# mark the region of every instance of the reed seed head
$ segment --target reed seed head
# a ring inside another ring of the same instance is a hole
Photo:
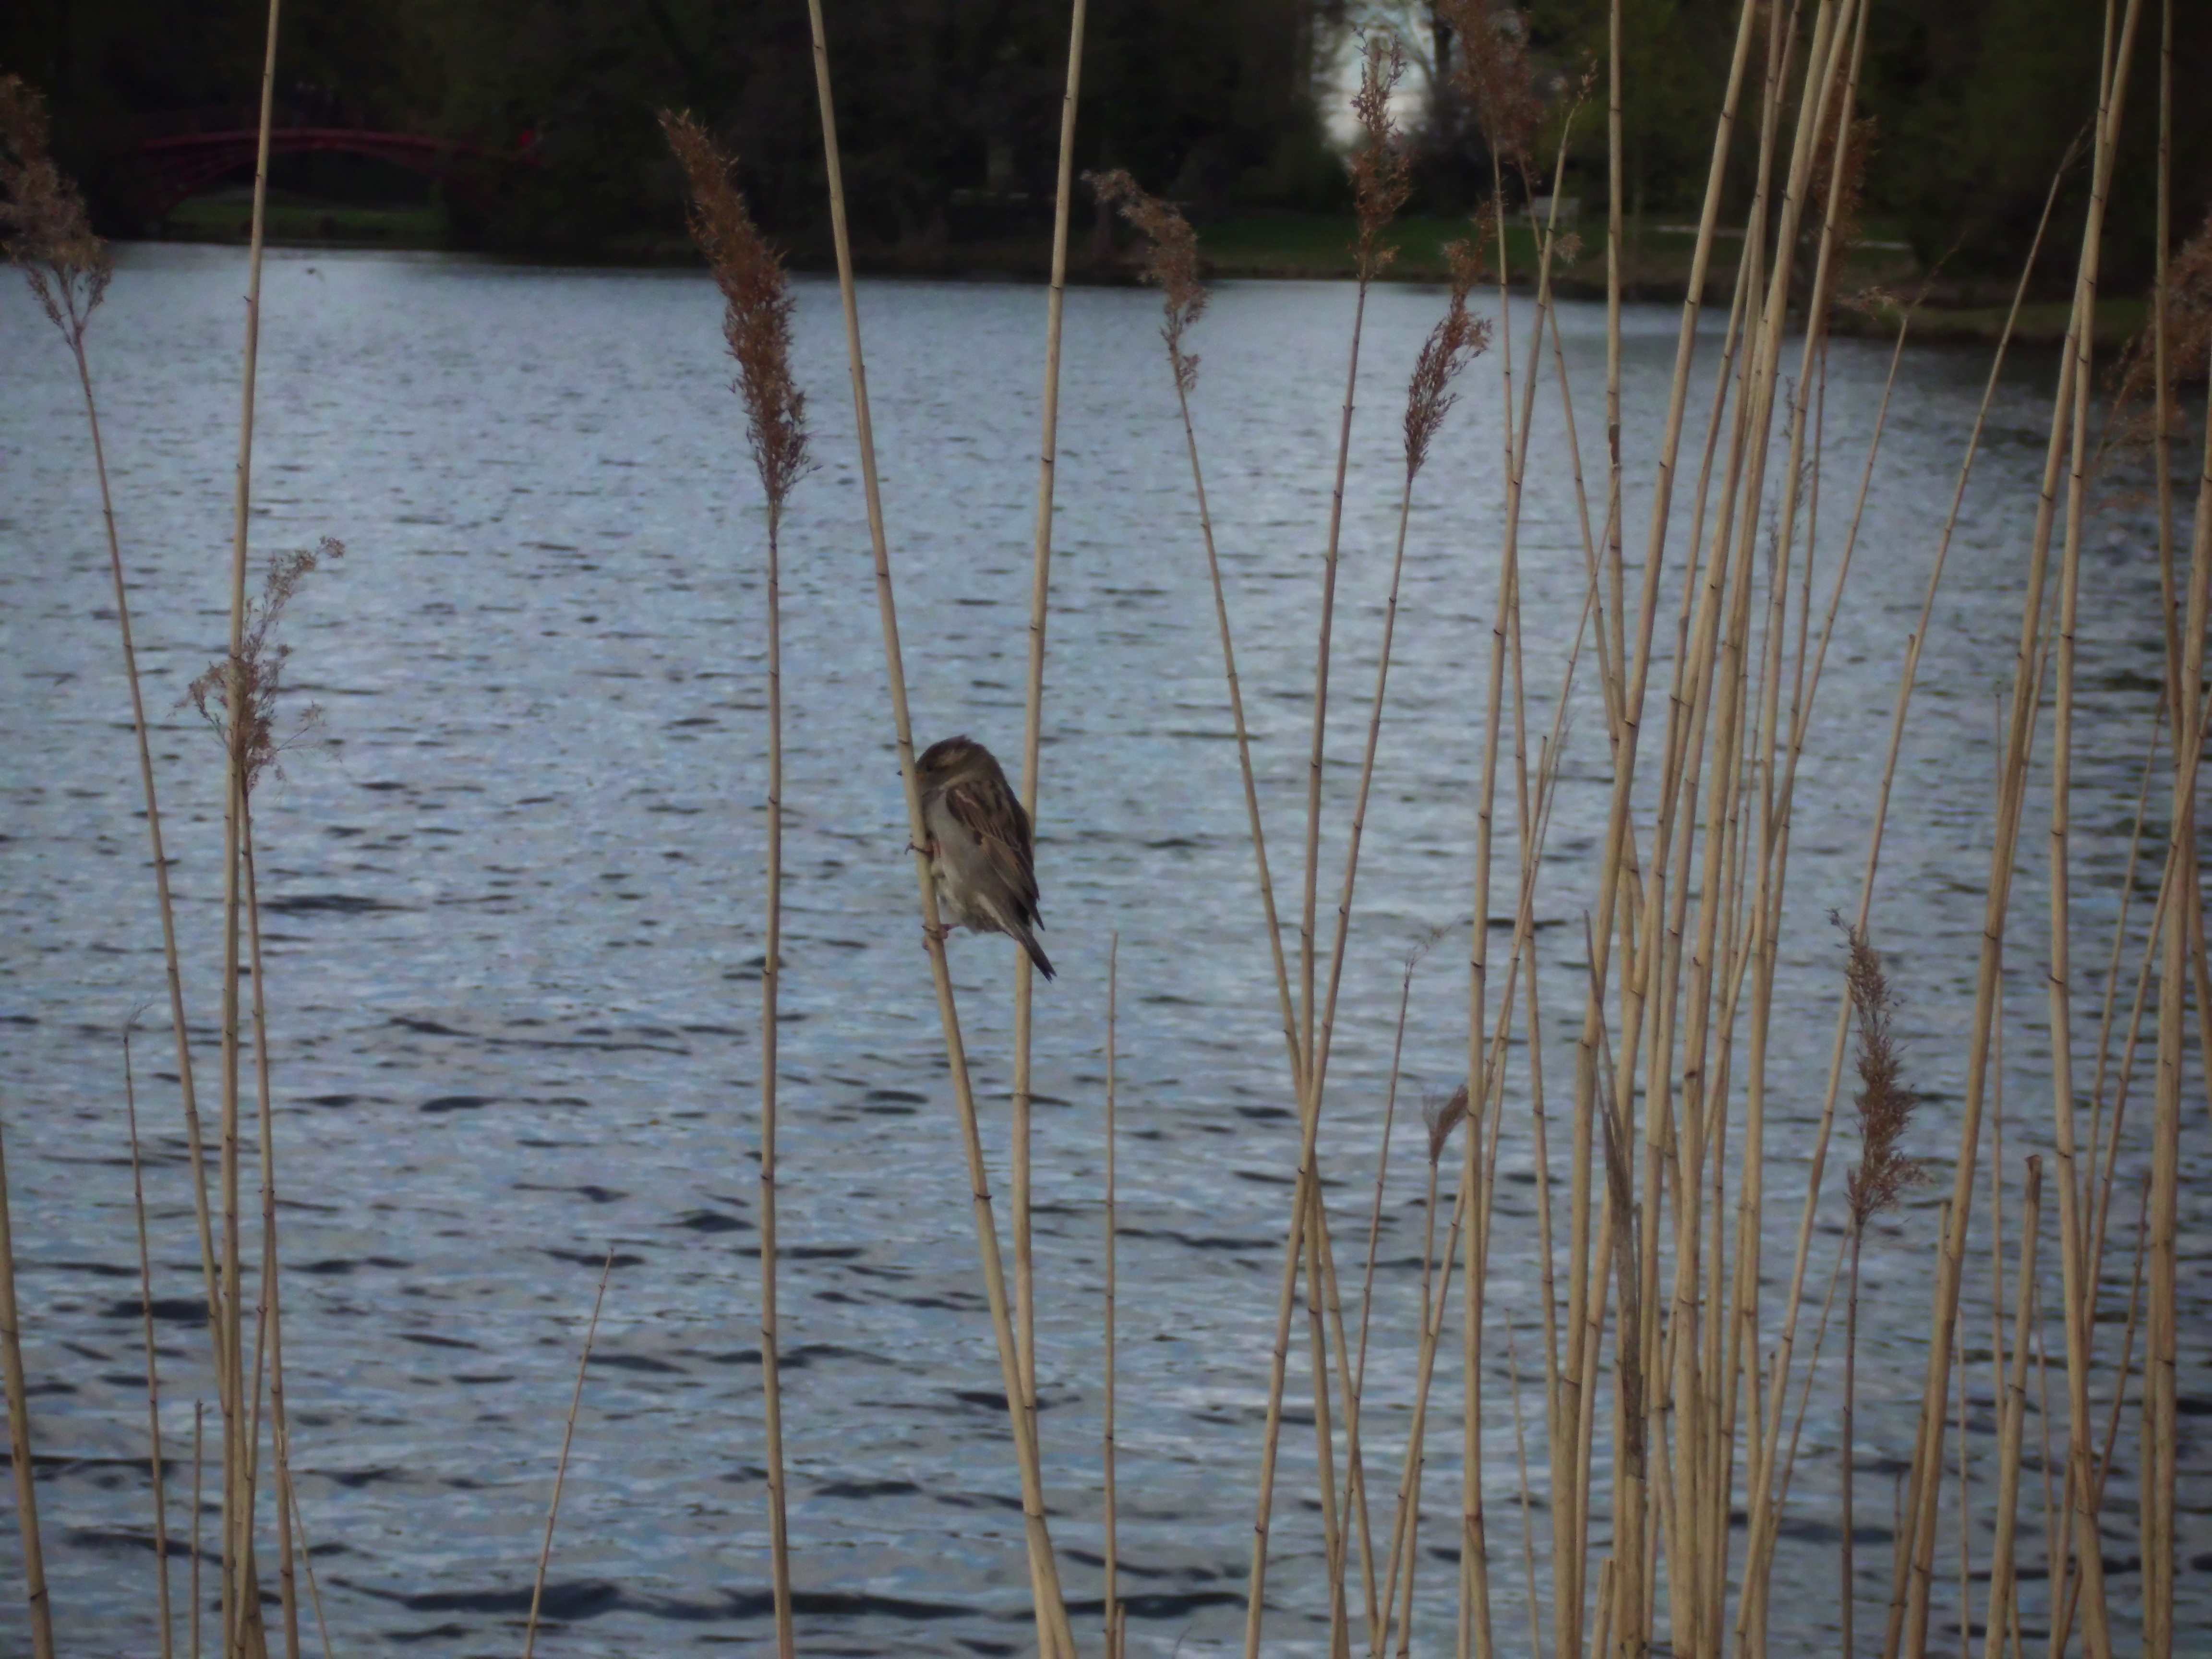
[[[2212,216],[2169,260],[2167,270],[2166,338],[2169,401],[2167,430],[2176,429],[2179,413],[2173,402],[2176,387],[2203,380],[2212,366]],[[2129,345],[2116,366],[2115,409],[2124,409],[2142,398],[2147,404],[2155,398],[2154,317]],[[2155,430],[2156,410],[2147,407],[2142,416],[2124,424],[2123,436],[2136,441],[2148,441]]]
[[[1468,1107],[1468,1091],[1463,1082],[1449,1098],[1440,1103],[1432,1099],[1424,1103],[1423,1116],[1428,1133],[1429,1159],[1433,1165],[1439,1163],[1452,1133],[1466,1117]]]
[[[1352,98],[1352,109],[1363,135],[1352,161],[1352,174],[1358,230],[1355,246],[1359,281],[1364,284],[1382,272],[1395,257],[1396,249],[1381,240],[1410,193],[1410,159],[1407,145],[1390,113],[1390,100],[1405,71],[1404,54],[1395,36],[1378,32],[1366,38],[1360,88]]]
[[[1492,0],[1439,0],[1436,11],[1455,35],[1458,49],[1450,73],[1455,85],[1473,106],[1486,140],[1498,164],[1527,172],[1544,109],[1528,51],[1525,22],[1517,9],[1495,5]]]
[[[1846,974],[1856,1027],[1856,1067],[1862,1086],[1855,1102],[1863,1157],[1846,1179],[1853,1228],[1861,1231],[1875,1215],[1894,1206],[1905,1190],[1923,1178],[1918,1163],[1902,1153],[1899,1146],[1919,1098],[1902,1080],[1900,1056],[1892,1029],[1895,1002],[1881,959],[1859,929],[1844,926],[1848,951]]]
[[[1145,192],[1125,169],[1083,174],[1098,200],[1112,207],[1146,239],[1146,251],[1140,272],[1143,280],[1162,289],[1164,314],[1161,334],[1168,347],[1179,391],[1187,396],[1195,386],[1199,358],[1183,349],[1184,333],[1204,313],[1208,295],[1200,280],[1196,234],[1176,205]]]
[[[215,662],[190,684],[183,701],[193,704],[237,756],[248,796],[263,774],[273,769],[281,775],[280,755],[320,724],[320,708],[310,704],[289,735],[278,736],[276,703],[291,647],[274,637],[284,611],[310,572],[343,556],[345,547],[336,538],[325,537],[315,549],[278,555],[270,559],[261,596],[250,602],[240,650]],[[230,722],[234,708],[242,712],[235,733]]]
[[[105,242],[93,233],[78,187],[55,165],[50,152],[48,121],[44,98],[15,75],[0,76],[0,246],[22,271],[42,309],[75,349],[80,346],[91,315],[103,298],[112,275],[112,259]]]
[[[1836,204],[1836,227],[1832,258],[1839,262],[1857,243],[1863,233],[1862,219],[1865,179],[1875,144],[1877,126],[1875,117],[1868,116],[1853,122],[1841,177],[1841,193]],[[1807,198],[1808,228],[1816,234],[1826,222],[1836,161],[1836,134],[1832,128],[1823,132],[1815,154],[1812,179]]]
[[[717,147],[690,113],[662,111],[659,124],[686,178],[690,198],[688,221],[692,237],[707,259],[726,301],[724,335],[739,371],[735,386],[746,407],[749,441],[773,520],[780,515],[792,485],[809,470],[804,396],[790,368],[791,320],[794,307],[781,260],[761,234],[733,179],[733,161]]]
[[[1450,270],[1450,295],[1447,313],[1431,330],[1419,354],[1409,383],[1404,421],[1405,453],[1409,482],[1424,464],[1431,443],[1457,398],[1451,386],[1461,371],[1487,347],[1491,333],[1490,320],[1471,317],[1467,307],[1468,295],[1481,274],[1481,260],[1473,244],[1462,238],[1447,245],[1443,250]]]

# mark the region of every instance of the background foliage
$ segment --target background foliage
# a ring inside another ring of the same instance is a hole
[[[680,191],[653,118],[662,106],[690,107],[742,159],[745,185],[764,226],[802,244],[819,234],[823,199],[804,8],[786,0],[299,0],[289,8],[280,95],[296,118],[465,137],[497,149],[531,143],[539,166],[493,170],[450,194],[455,234],[477,245],[559,256],[601,257],[680,232]],[[1415,210],[1462,211],[1487,192],[1491,169],[1476,127],[1437,86],[1436,64],[1458,49],[1427,0],[1092,0],[1078,164],[1124,167],[1206,220],[1255,210],[1332,210],[1343,204],[1344,181],[1328,137],[1346,44],[1361,27],[1393,27],[1407,42],[1421,99]],[[1954,270],[2010,270],[2033,228],[2051,170],[2089,112],[2100,46],[2101,9],[2074,0],[1880,0],[1871,15],[1862,100],[1877,123],[1868,211],[1927,260],[1958,245]],[[1024,233],[1046,215],[1066,16],[1040,0],[830,0],[856,234],[874,246],[915,246]],[[62,161],[88,180],[106,229],[128,231],[129,151],[149,135],[245,116],[255,94],[261,16],[247,0],[17,0],[0,10],[0,60],[49,93]],[[1733,38],[1735,0],[1625,0],[1626,206],[1642,216],[1686,213],[1698,196]],[[1588,144],[1566,186],[1595,211],[1607,192],[1595,119],[1601,117],[1607,0],[1530,0],[1520,16],[1550,96],[1561,105],[1593,63],[1600,69]],[[2139,283],[2149,269],[2158,12],[2147,0],[2112,222],[2129,228],[2107,258],[2116,283]],[[2201,221],[2212,195],[2212,102],[2184,94],[2175,110],[2176,234]],[[2178,86],[2212,57],[2212,8],[2185,0],[2173,8]],[[326,160],[303,182],[331,196],[408,186]]]

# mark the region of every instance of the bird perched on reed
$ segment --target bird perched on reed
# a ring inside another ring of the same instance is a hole
[[[942,739],[924,751],[916,763],[924,824],[940,909],[949,925],[1012,936],[1021,943],[1037,970],[1050,981],[1055,971],[1034,935],[1041,926],[1030,821],[995,758],[987,748],[963,735]]]

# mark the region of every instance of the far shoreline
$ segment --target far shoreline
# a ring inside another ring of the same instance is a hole
[[[457,247],[435,210],[331,207],[302,204],[272,218],[266,246],[296,251],[468,253],[498,261],[572,269],[678,269],[697,267],[696,250],[683,238],[630,239],[591,252]],[[1199,228],[1206,281],[1346,281],[1355,278],[1346,227],[1328,215],[1252,215]],[[855,247],[855,266],[861,275],[933,281],[1042,283],[1049,279],[1049,243],[1034,236],[938,241]],[[1899,303],[1922,284],[1917,262],[1900,241],[1874,239],[1850,252],[1828,320],[1829,333],[1842,337],[1893,337],[1899,320]],[[1926,343],[1995,344],[2008,313],[2012,283],[1946,280],[1931,285],[1911,322],[1911,337]],[[1680,305],[1685,297],[1694,236],[1687,226],[1631,227],[1622,290],[1626,301]],[[1443,244],[1470,228],[1466,219],[1411,217],[1401,226],[1400,254],[1381,280],[1434,286],[1447,280]],[[245,232],[220,211],[182,214],[145,245],[244,246]],[[1103,261],[1087,245],[1073,250],[1066,279],[1074,287],[1129,286],[1139,280],[1132,249],[1121,245]],[[2070,305],[2061,300],[2033,300],[2023,306],[2012,337],[2022,347],[2055,347],[2064,341]],[[2146,296],[2101,295],[2095,331],[2099,347],[2120,346],[2142,329],[2148,315]],[[1553,290],[1561,299],[1603,302],[1607,290],[1601,253],[1585,245],[1573,267],[1553,270]],[[1510,289],[1532,295],[1534,240],[1522,225],[1509,228]],[[835,272],[828,243],[800,237],[784,249],[788,268],[813,276]],[[1708,276],[1707,303],[1726,307],[1735,270],[1731,240],[1723,240]],[[1602,221],[1577,225],[1585,244],[1602,241]]]

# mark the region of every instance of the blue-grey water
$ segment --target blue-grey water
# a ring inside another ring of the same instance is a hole
[[[550,271],[433,257],[272,252],[267,267],[252,536],[257,556],[343,538],[344,558],[314,574],[287,619],[289,723],[310,701],[320,724],[289,747],[256,802],[280,1166],[287,1380],[304,1522],[334,1646],[349,1653],[515,1651],[599,1268],[614,1259],[550,1564],[541,1652],[632,1656],[758,1643],[769,1633],[755,1228],[765,684],[762,510],[703,274]],[[1037,992],[1037,1253],[1046,1481],[1078,1630],[1096,1632],[1106,959],[1120,933],[1120,1580],[1133,1651],[1226,1652],[1239,1641],[1281,1231],[1297,1149],[1211,603],[1154,295],[1081,289],[1068,295],[1038,864],[1058,980]],[[798,365],[819,464],[784,524],[787,828],[782,1030],[782,1350],[799,1629],[809,1652],[1012,1653],[1031,1641],[1013,1469],[941,1042],[915,913],[835,286],[798,283]],[[0,293],[0,1085],[42,1519],[62,1650],[155,1651],[153,1538],[131,1193],[124,1124],[124,1024],[148,1006],[132,1053],[147,1152],[173,1564],[183,1606],[196,1397],[215,1419],[158,931],[97,495],[74,368],[20,285]],[[1424,1162],[1418,1108],[1463,1070],[1477,781],[1501,526],[1499,352],[1470,374],[1416,495],[1323,1131],[1338,1257],[1355,1284],[1364,1249],[1400,982],[1408,951],[1446,927],[1413,982],[1375,1299],[1365,1437],[1384,1530],[1411,1396]],[[129,248],[90,337],[178,897],[202,1100],[216,1092],[221,764],[185,690],[225,636],[244,255],[232,249]],[[1044,297],[1002,284],[871,283],[860,295],[907,666],[921,737],[962,731],[1019,754]],[[1808,733],[1777,988],[1766,1170],[1770,1344],[1817,1119],[1840,974],[1900,662],[1987,359],[1979,352],[1910,350]],[[1909,1078],[1929,1101],[1909,1148],[1948,1169],[1987,880],[1996,699],[2008,684],[2053,362],[2026,352],[2007,373],[1955,542],[1906,738],[1873,921],[1902,998]],[[1193,339],[1204,355],[1195,405],[1255,738],[1278,892],[1297,892],[1310,687],[1350,289],[1225,285]],[[2073,848],[2077,1079],[2089,1054],[2161,661],[2142,462],[2112,461],[2087,530]],[[1346,513],[1321,909],[1332,912],[1387,589],[1400,480],[1398,405],[1441,296],[1378,290],[1370,308]],[[1533,1162],[1517,1051],[1499,1187],[1484,1428],[1497,1626],[1508,1651],[1528,1644],[1511,1367],[1522,1377],[1532,1484],[1545,1498]],[[1922,1382],[1929,1257],[1947,1176],[1869,1241],[1862,1309],[1863,1628],[1886,1595],[1892,1488]],[[1604,718],[1585,659],[1537,903],[1554,1160],[1564,1160],[1574,1022],[1609,784]],[[1547,372],[1522,534],[1531,742],[1548,728],[1585,586],[1556,386]],[[2029,803],[2009,957],[2002,1151],[2011,1243],[2023,1154],[2049,1149],[2041,773]],[[2185,1115],[2183,1545],[2185,1620],[2206,1629],[2210,1158],[2197,1107]],[[1836,1343],[1805,1426],[1773,1601],[1778,1637],[1825,1641],[1835,1624]],[[1270,1651],[1325,1650],[1312,1433],[1300,1413],[1285,1432]],[[1888,362],[1887,344],[1838,341],[1829,357],[1816,627]],[[1011,957],[1005,940],[951,944],[1003,1227]],[[1627,319],[1624,412],[1632,558],[1639,558],[1677,314],[1639,307]],[[1453,1605],[1456,1407],[1431,1437],[1418,1646],[1448,1639]],[[2137,1065],[2110,1252],[2100,1352],[2109,1378],[2127,1294],[2148,1060]],[[1966,1371],[1976,1510],[1994,1478],[1985,1267],[1969,1276]],[[1601,521],[1602,312],[1561,315]],[[2106,1521],[2113,1595],[2132,1620],[2136,1444],[2125,1413]],[[0,1530],[0,1651],[27,1650],[13,1518]],[[1839,1240],[1845,1144],[1830,1162],[1814,1294]],[[2155,863],[2138,871],[2122,1024]],[[1958,1557],[1946,1519],[1938,1621],[1952,1619]],[[2023,1556],[2040,1560],[2041,1498],[2025,1502]]]

